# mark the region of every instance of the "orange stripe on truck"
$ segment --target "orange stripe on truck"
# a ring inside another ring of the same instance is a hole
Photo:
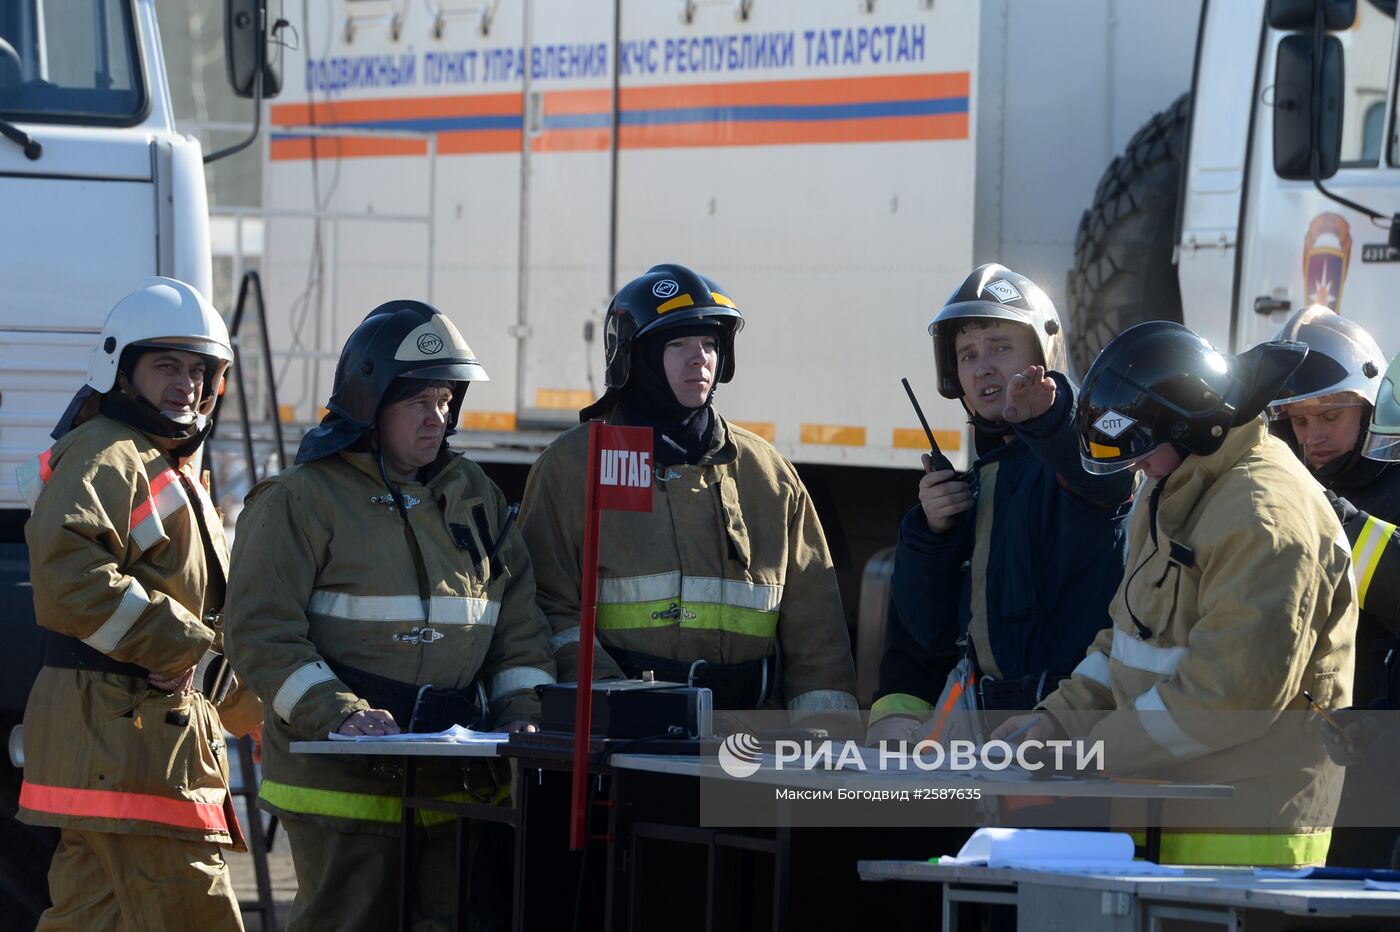
[[[866,431],[864,427],[814,424],[802,424],[800,428],[800,442],[804,444],[848,446],[866,446]]]
[[[922,428],[894,428],[892,435],[892,446],[897,449],[917,449],[927,451],[929,447],[927,437]],[[945,452],[961,450],[962,445],[962,432],[951,430],[933,430],[934,437],[941,450]]]
[[[381,98],[353,101],[337,101],[317,103],[314,108],[305,104],[278,104],[271,108],[271,123],[276,126],[332,126],[350,123],[470,115],[520,115],[522,111],[522,96],[518,90],[514,93],[405,98]]]
[[[960,97],[969,95],[970,77],[969,72],[952,72],[882,77],[802,79],[765,82],[745,82],[622,88],[620,92],[620,104],[622,110],[684,107],[824,104],[858,103],[873,100],[914,100],[926,98]]]
[[[213,804],[132,792],[56,787],[24,781],[19,800],[20,806],[37,812],[80,817],[147,821],[176,827],[228,833],[229,828],[223,807]]]
[[[314,156],[320,159],[399,156],[424,156],[428,151],[427,140],[399,138],[377,138],[358,136],[336,136],[332,137],[299,137],[274,139],[269,142],[269,157],[273,161],[310,159]]]

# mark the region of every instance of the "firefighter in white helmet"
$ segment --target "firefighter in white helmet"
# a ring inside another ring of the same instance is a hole
[[[1375,339],[1355,321],[1340,316],[1329,307],[1316,305],[1295,311],[1274,338],[1305,343],[1309,350],[1301,365],[1292,373],[1268,408],[1272,432],[1289,444],[1326,491],[1351,544],[1359,607],[1352,699],[1362,709],[1386,694],[1386,658],[1400,632],[1400,535],[1400,466],[1364,457],[1368,425],[1377,401],[1385,359]],[[1370,799],[1389,792],[1392,780],[1373,781],[1369,772],[1349,772],[1327,863],[1335,866],[1388,867],[1397,830],[1377,824]]]
[[[718,284],[679,264],[658,265],[623,287],[612,301],[605,324],[607,393],[579,417],[652,428],[654,439],[653,507],[651,513],[616,513],[603,524],[599,548],[596,676],[638,675],[650,669],[658,679],[710,687],[717,710],[789,709],[795,719],[835,713],[837,726],[857,709],[852,656],[832,562],[812,501],[796,471],[766,441],[722,418],[711,404],[718,384],[729,381],[735,369],[734,344],[744,317]],[[551,643],[564,680],[577,677],[587,429],[584,425],[563,434],[541,455],[530,474],[522,510],[522,526],[536,566],[540,603],[553,629]]]
[[[400,299],[373,309],[345,342],[325,419],[302,440],[294,467],[254,488],[238,521],[228,623],[229,654],[268,706],[259,805],[278,815],[287,831],[299,883],[288,929],[382,930],[397,924],[402,781],[373,758],[294,754],[291,741],[324,739],[331,733],[377,736],[402,732],[437,732],[454,725],[516,731],[539,714],[534,686],[555,682],[545,623],[536,605],[531,561],[504,496],[475,463],[447,447],[468,387],[488,376],[448,317],[423,302]],[[428,923],[449,921],[456,889],[450,815],[418,810],[419,824],[428,830],[418,861],[415,912]],[[495,802],[509,785],[501,772],[487,764],[440,758],[417,769],[417,794],[459,801]],[[496,844],[477,842],[480,856],[472,858],[467,902],[475,920],[506,908],[509,869]],[[490,830],[477,827],[473,838],[491,838]]]
[[[161,928],[242,929],[240,914],[220,847],[245,850],[229,793],[224,730],[245,734],[259,726],[262,710],[250,691],[238,689],[221,654],[227,551],[219,515],[190,464],[209,430],[210,418],[232,355],[226,326],[209,302],[187,283],[154,277],[113,307],[91,356],[86,380],[52,434],[57,444],[17,472],[21,489],[34,511],[26,526],[37,621],[47,629],[44,664],[30,695],[24,722],[25,772],[18,815],[25,823],[60,827],[62,837],[49,874],[52,907],[41,918],[39,929]]]

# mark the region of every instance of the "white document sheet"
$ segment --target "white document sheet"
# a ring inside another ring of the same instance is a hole
[[[1180,876],[1182,869],[1161,866],[1150,862],[1134,860],[1134,842],[1127,833],[995,828],[979,828],[964,845],[957,856],[940,857],[939,866],[981,866],[1080,874],[1146,875]]]
[[[459,725],[455,725],[438,733],[401,733],[392,735],[372,736],[355,736],[333,733],[329,733],[329,739],[335,741],[369,742],[384,743],[419,741],[430,741],[463,744],[485,744],[496,745],[509,740],[509,734],[502,732],[477,732]]]

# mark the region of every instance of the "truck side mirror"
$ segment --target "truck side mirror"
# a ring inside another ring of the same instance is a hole
[[[1278,47],[1275,72],[1273,152],[1275,172],[1282,178],[1292,180],[1326,179],[1332,177],[1339,168],[1342,131],[1343,50],[1340,40],[1333,36],[1321,37],[1321,59],[1320,92],[1315,99],[1313,94],[1314,56],[1319,54],[1316,40],[1310,35],[1296,34],[1283,37]],[[1314,139],[1314,107],[1320,108],[1318,132]],[[1313,175],[1313,158],[1318,159],[1318,174]]]
[[[1317,3],[1322,3],[1324,15],[1324,30],[1329,31],[1343,31],[1351,28],[1356,14],[1356,0],[1269,0],[1266,15],[1267,25],[1274,30],[1289,32],[1303,32],[1314,29]]]
[[[268,21],[268,0],[225,0],[225,53],[228,81],[235,95],[245,98],[273,98],[280,92],[282,80],[280,47],[269,43],[271,25]],[[262,76],[260,95],[256,86],[256,79],[260,69]]]

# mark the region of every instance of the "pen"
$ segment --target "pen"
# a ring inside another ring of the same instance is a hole
[[[1307,690],[1302,690],[1301,693],[1305,698],[1319,713],[1327,723],[1337,730],[1346,742],[1349,750],[1355,751],[1353,743],[1347,735],[1344,726],[1339,723],[1330,713],[1321,706]]]
[[[1030,730],[1039,720],[1039,716],[1034,716],[1025,724],[1003,738],[998,739],[1009,743],[1013,739]]]

